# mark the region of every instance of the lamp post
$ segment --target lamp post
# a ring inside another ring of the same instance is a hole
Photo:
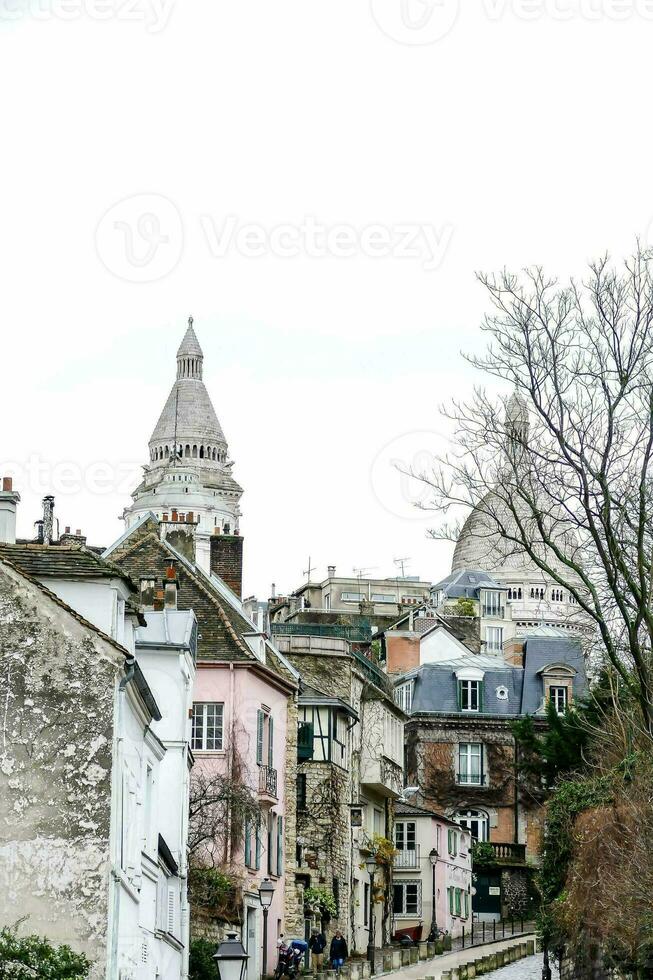
[[[374,973],[375,928],[374,917],[374,877],[377,866],[376,858],[374,854],[370,854],[365,860],[365,865],[370,877],[370,896],[369,919],[369,929],[368,960],[370,963],[371,972]]]
[[[436,848],[432,848],[429,854],[429,858],[432,869],[432,922],[431,931],[435,941],[437,933],[436,914],[436,866],[438,858],[438,852]]]
[[[217,951],[213,956],[219,972],[220,980],[244,980],[248,956],[236,932],[227,932],[225,940],[220,944]]]
[[[267,922],[269,909],[274,895],[274,884],[270,879],[264,878],[260,885],[258,890],[260,903],[263,909],[263,949],[262,972],[264,978],[267,974]]]

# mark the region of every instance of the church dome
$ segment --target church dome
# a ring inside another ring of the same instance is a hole
[[[202,377],[203,365],[203,352],[193,328],[193,321],[191,317],[184,337],[177,352],[177,377],[150,439],[150,450],[156,450],[165,445],[172,456],[175,442],[183,447],[187,445],[211,447],[211,453],[217,448],[222,456],[226,450],[226,440]]]

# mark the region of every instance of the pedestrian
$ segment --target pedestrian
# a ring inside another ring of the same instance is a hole
[[[332,939],[330,947],[330,959],[333,967],[338,974],[348,956],[348,950],[346,941],[341,931],[337,929]]]
[[[319,930],[314,927],[309,940],[309,947],[311,954],[311,964],[315,974],[322,971],[324,959],[324,951],[326,947],[326,936]]]

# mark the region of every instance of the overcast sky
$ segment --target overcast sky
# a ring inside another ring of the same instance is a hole
[[[473,273],[536,263],[565,278],[605,249],[622,259],[652,218],[650,53],[653,36],[653,0],[469,0],[461,10],[454,0],[294,0],[0,0],[2,159],[0,245],[2,336],[1,471],[15,473],[22,497],[18,533],[29,536],[44,492],[53,491],[60,523],[81,527],[93,544],[108,544],[122,532],[119,516],[147,458],[147,443],[175,375],[175,353],[190,312],[205,354],[205,379],[235,460],[234,474],[244,488],[242,530],[246,538],[245,590],[267,597],[271,581],[282,591],[300,585],[310,556],[318,578],[334,563],[343,575],[361,567],[392,576],[397,558],[409,558],[408,572],[435,581],[449,571],[451,546],[426,540],[427,518],[415,511],[392,461],[421,461],[436,447],[444,430],[437,406],[478,381],[458,353],[482,348],[478,325],[488,303]]]

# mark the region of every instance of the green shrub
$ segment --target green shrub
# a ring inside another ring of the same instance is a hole
[[[0,980],[65,980],[87,980],[91,962],[83,955],[75,952],[66,945],[55,946],[46,938],[33,935],[18,937],[15,930],[5,927],[0,932]]]
[[[219,980],[219,975],[216,962],[213,957],[217,950],[217,944],[206,939],[201,938],[191,940],[189,952],[190,956],[189,961],[189,980]]]

